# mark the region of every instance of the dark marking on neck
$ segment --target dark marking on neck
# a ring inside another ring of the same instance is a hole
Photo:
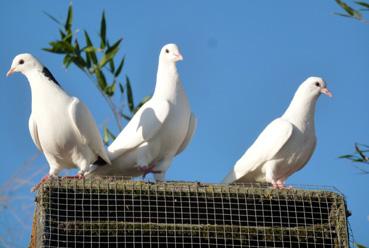
[[[104,159],[99,156],[98,156],[97,160],[92,164],[99,166],[103,166],[108,164]]]
[[[49,70],[45,67],[43,67],[42,72],[44,76],[45,76],[54,83],[59,86],[61,85],[56,81],[56,80]]]

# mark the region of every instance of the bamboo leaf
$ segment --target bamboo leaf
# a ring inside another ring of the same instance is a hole
[[[89,70],[91,67],[91,60],[87,53],[85,53],[85,56],[86,66]]]
[[[345,14],[341,13],[333,13],[336,15],[349,18],[353,18],[351,17],[353,16]]]
[[[119,82],[120,93],[123,94],[124,93],[124,89],[123,85]]]
[[[355,1],[355,3],[359,5],[368,9],[369,9],[369,3],[360,1]]]
[[[353,157],[353,155],[346,154],[348,155],[342,155],[337,158],[340,158],[345,159],[349,159]]]
[[[119,50],[119,46],[122,40],[123,39],[119,39],[119,40],[106,50],[105,54],[104,55],[100,61],[99,65],[101,69],[109,60],[110,60],[116,55]]]
[[[114,141],[116,137],[107,127],[104,127],[103,132],[103,140],[105,145],[107,145],[111,142],[109,141]]]
[[[126,90],[128,105],[129,109],[131,113],[134,113],[135,108],[134,106],[134,102],[132,90],[130,80],[128,76],[126,76]]]
[[[47,12],[45,11],[42,12],[49,17],[49,18],[59,25],[62,26],[61,22],[56,18]]]
[[[123,118],[128,121],[132,120],[131,119],[131,117],[123,113],[120,113]]]
[[[72,58],[68,55],[66,55],[63,60],[63,63],[66,68],[68,68],[72,62]]]
[[[69,44],[70,44],[72,43],[68,41],[72,39],[72,35],[74,34],[70,33],[67,33],[69,34],[64,35],[63,39],[61,40]]]
[[[96,66],[98,62],[96,54],[95,49],[92,42],[91,41],[90,37],[86,31],[84,31],[85,37],[85,39],[87,46],[84,50],[85,50],[87,57],[88,55],[90,59]]]
[[[73,63],[76,65],[81,69],[84,70],[85,66],[86,68],[86,63],[82,57],[79,55],[77,54],[73,56],[72,55]]]
[[[340,5],[341,8],[350,16],[357,19],[361,20],[362,18],[362,16],[360,12],[354,9],[347,4],[341,0],[336,0],[337,4]],[[342,16],[344,16],[343,14]]]
[[[124,65],[125,59],[125,57],[123,57],[117,69],[114,74],[115,77],[118,77],[122,70]]]
[[[105,48],[106,44],[106,24],[105,13],[103,10],[102,16],[100,28],[100,37],[101,39],[100,44],[100,48],[103,49]]]
[[[358,248],[365,248],[367,247],[358,243],[355,243],[355,247]]]
[[[104,73],[99,69],[101,68],[95,68],[95,73],[98,83],[99,88],[103,93],[107,85],[106,80]]]
[[[68,8],[68,10],[67,19],[66,19],[64,27],[67,32],[68,33],[72,33],[72,29],[70,28],[72,28],[73,12],[73,8],[71,4],[70,4]]]
[[[66,54],[75,52],[74,51],[74,47],[67,42],[63,41],[53,41],[49,43],[51,47],[52,48],[44,48],[43,50],[50,52],[61,54]]]
[[[114,81],[111,85],[106,87],[104,90],[105,94],[109,96],[110,97],[112,97],[114,95],[116,87],[116,81]]]
[[[113,73],[114,73],[115,69],[115,67],[114,60],[112,59],[109,60],[109,64],[110,72]]]
[[[135,114],[145,103],[151,99],[151,96],[145,96],[141,101],[135,108],[133,114]]]
[[[59,32],[61,39],[64,39],[66,36],[66,34],[61,30],[59,30]]]

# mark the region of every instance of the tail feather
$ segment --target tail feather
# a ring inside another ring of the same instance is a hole
[[[94,163],[93,161],[93,165],[102,166],[104,166],[108,164],[108,162],[104,160],[104,159],[99,156],[98,157],[97,159]]]
[[[236,175],[233,169],[232,169],[225,178],[224,178],[222,183],[226,184],[230,184],[235,182],[237,179]]]

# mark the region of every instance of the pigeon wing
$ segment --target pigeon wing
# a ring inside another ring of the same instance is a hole
[[[178,150],[176,154],[176,155],[182,152],[187,146],[191,140],[196,129],[197,125],[197,119],[193,113],[191,113],[188,129],[186,136],[184,140]]]
[[[100,136],[99,131],[93,118],[92,115],[88,109],[79,99],[74,97],[71,104],[69,108],[69,116],[72,123],[72,126],[75,132],[80,138],[80,142],[89,146],[91,150],[95,153],[107,163],[109,164],[111,163],[103,144]]]
[[[38,133],[37,125],[34,121],[31,113],[29,120],[29,130],[33,141],[37,148],[41,151],[43,151],[43,150],[40,143]]]
[[[111,159],[115,158],[122,155],[128,151],[137,147],[143,143],[148,141],[155,136],[160,129],[167,118],[170,110],[170,105],[168,101],[164,100],[155,100],[151,99],[143,105],[117,137],[114,141],[108,148],[108,150],[111,154]]]
[[[239,179],[249,173],[255,170],[261,166],[267,161],[273,158],[283,147],[287,143],[291,137],[293,132],[293,125],[286,120],[279,118],[270,123],[262,132],[251,146],[239,160],[238,160],[233,169],[224,180],[225,183],[230,183],[234,181]]]

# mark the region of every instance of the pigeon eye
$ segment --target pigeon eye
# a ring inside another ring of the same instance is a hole
[[[169,53],[169,49],[166,49],[165,52],[168,53]]]
[[[19,64],[24,64],[24,60],[22,58],[19,62]]]
[[[316,81],[315,86],[320,87],[321,86],[319,82],[317,82]]]

